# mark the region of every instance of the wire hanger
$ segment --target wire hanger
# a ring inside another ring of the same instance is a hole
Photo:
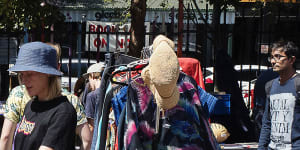
[[[141,70],[147,66],[148,64],[148,60],[137,60],[139,61],[135,61],[125,65],[122,65],[122,66],[126,66],[124,67],[126,68],[114,71],[110,77],[110,81],[113,83],[123,85],[128,85],[128,83],[124,82],[114,81],[113,79],[115,75],[123,72],[129,72],[129,78],[131,78],[131,72],[133,71],[137,71]],[[118,67],[121,66],[120,64],[119,66],[118,64]]]
[[[153,46],[151,45],[149,46],[147,46],[143,47],[142,52],[141,50],[142,57],[143,59],[147,59],[150,58],[153,52]]]

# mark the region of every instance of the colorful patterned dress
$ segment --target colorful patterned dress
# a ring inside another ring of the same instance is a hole
[[[129,86],[127,95],[128,97],[125,109],[123,111],[120,117],[118,129],[118,143],[119,149],[139,149],[143,150],[164,149],[201,150],[211,150],[220,149],[213,135],[207,119],[204,114],[199,97],[196,82],[190,77],[184,74],[180,74],[177,84],[180,94],[180,99],[177,105],[173,108],[160,113],[159,120],[159,128],[155,128],[157,106],[154,101],[153,95],[142,79],[143,78],[138,78],[132,81]],[[158,133],[155,132],[157,129]]]

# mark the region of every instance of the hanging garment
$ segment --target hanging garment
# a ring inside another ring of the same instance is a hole
[[[97,100],[94,119],[94,129],[92,142],[91,146],[91,150],[95,150],[96,149],[97,141],[99,141],[98,137],[98,128],[101,120],[100,119],[101,115],[102,117],[102,112],[103,104],[107,91],[110,81],[109,81],[111,73],[112,73],[115,68],[114,65],[125,64],[127,64],[133,61],[138,60],[138,58],[135,58],[131,56],[126,55],[119,53],[116,54],[112,53],[107,53],[105,57],[106,67],[104,70],[101,80],[100,89],[100,93],[97,97]]]
[[[106,144],[105,149],[109,150],[113,150],[115,149],[116,141],[116,137],[117,137],[116,135],[117,127],[116,127],[114,114],[112,110],[113,109],[110,109],[109,120],[108,124],[107,133]]]
[[[127,98],[127,92],[128,86],[124,86],[124,87],[120,89],[119,93],[116,94],[114,98],[111,99],[113,100],[111,100],[114,113],[116,124],[117,126],[118,124],[119,117],[122,111],[126,104]]]
[[[220,149],[213,135],[207,119],[202,109],[199,98],[196,81],[190,77],[184,74],[180,74],[177,84],[177,86],[180,92],[180,99],[178,103],[175,107],[160,113],[159,117],[156,117],[157,106],[154,102],[153,95],[149,89],[144,83],[143,78],[138,78],[134,80],[129,84],[127,96],[128,97],[125,109],[122,112],[119,120],[118,133],[118,143],[119,149],[141,149],[145,150],[160,149],[178,149],[176,148],[189,149],[209,150]],[[158,129],[154,126],[158,120],[159,122],[159,127]],[[158,130],[158,134],[154,132]]]
[[[203,109],[203,110],[207,116],[207,118],[209,118],[214,109],[216,103],[218,99],[209,93],[205,91],[205,90],[198,86],[198,92],[201,103],[201,105]]]
[[[201,64],[200,63],[197,59],[193,58],[178,58],[179,64],[182,69],[183,72],[190,76],[194,78],[197,83],[201,88],[205,90],[205,88],[203,76],[201,68]]]
[[[118,87],[113,87],[109,90],[108,90],[104,100],[103,101],[102,110],[100,114],[99,112],[99,123],[97,127],[98,129],[97,136],[97,140],[95,144],[95,149],[97,150],[101,149],[100,150],[105,148],[107,135],[106,132],[108,127],[109,119],[109,115],[110,111],[109,111],[111,107],[111,100],[114,96],[114,91],[120,88],[120,86],[116,86]]]
[[[106,91],[109,83],[109,79],[110,75],[114,68],[111,68],[111,67],[114,63],[114,55],[109,53],[110,54],[106,57],[110,58],[107,62],[106,67],[104,70],[101,80],[101,83],[99,88],[100,92],[101,93],[97,96],[97,100],[95,108],[94,125],[93,137],[92,139],[91,150],[95,150],[98,136],[98,128],[101,115],[102,111],[103,103],[105,96]]]

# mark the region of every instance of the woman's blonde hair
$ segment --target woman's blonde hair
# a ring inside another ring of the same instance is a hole
[[[61,85],[60,78],[57,76],[50,76],[49,79],[49,88],[48,95],[47,99],[51,99],[56,98],[56,97],[61,96]]]
[[[60,77],[56,76],[50,76],[49,79],[49,90],[47,99],[52,99],[61,95],[61,84]],[[61,46],[57,43],[51,43],[47,42],[46,44],[50,45],[50,46],[54,47],[57,53],[57,62],[58,64],[61,56]]]
[[[59,77],[57,76],[50,75],[48,78],[48,96],[45,98],[48,100],[54,99],[55,98],[61,96],[61,84],[60,84],[61,82]],[[25,90],[24,95],[26,97],[30,97],[32,98],[28,93],[25,87],[24,92]],[[19,84],[22,85],[22,80],[20,76],[20,74],[18,74],[18,76]]]

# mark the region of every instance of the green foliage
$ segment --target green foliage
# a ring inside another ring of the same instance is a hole
[[[45,2],[45,6],[41,5],[44,1],[40,0],[0,0],[0,30],[8,32],[14,32],[23,31],[25,27],[29,29],[40,28],[41,28],[43,23],[45,28],[49,28],[52,24],[59,22],[64,21],[64,16],[60,12],[57,6],[53,6],[46,3]]]
[[[123,10],[122,16],[121,16],[119,24],[122,25],[128,22],[129,22],[129,21],[131,17],[131,15],[129,9],[128,9],[124,11]]]
[[[160,6],[163,8],[167,8],[169,4],[170,5],[171,4],[167,1],[169,0],[162,0]]]
[[[131,18],[130,7],[127,7],[129,8],[124,9],[120,18],[120,20],[119,24],[122,25],[126,23],[128,23]],[[130,6],[131,2],[132,1],[126,0],[126,2],[128,5],[129,6]]]
[[[218,3],[222,5],[220,6],[227,5],[237,6],[239,1],[241,0],[207,0],[210,4],[214,4]]]

